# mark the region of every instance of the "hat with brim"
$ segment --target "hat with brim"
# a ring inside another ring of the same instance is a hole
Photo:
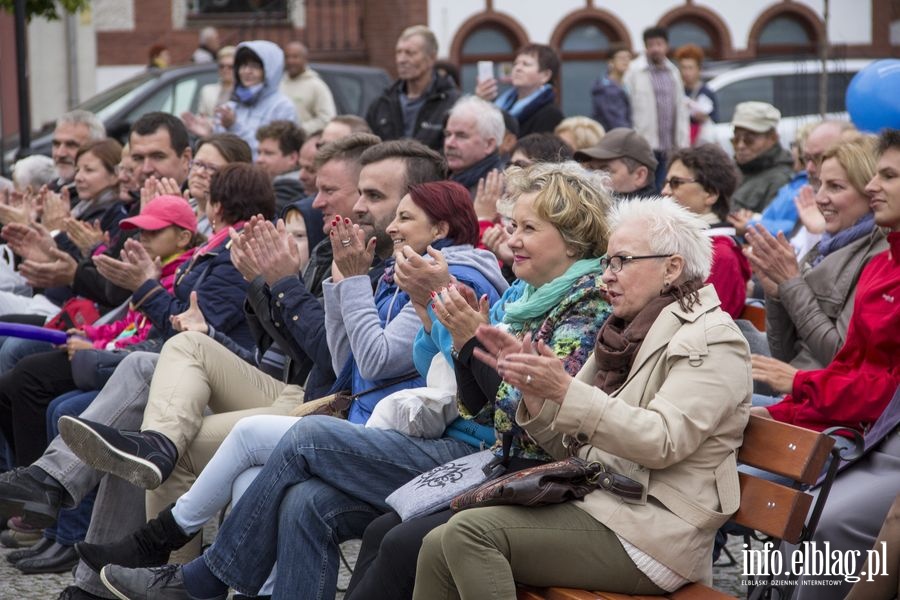
[[[735,108],[732,123],[733,128],[740,128],[759,133],[764,133],[772,130],[776,128],[781,118],[781,114],[779,110],[770,104],[763,102],[753,101],[739,103]]]
[[[157,231],[174,225],[195,233],[197,226],[197,218],[189,204],[184,198],[172,195],[163,195],[155,198],[148,203],[137,216],[125,219],[119,223],[122,230],[138,229],[150,231]]]
[[[632,159],[654,171],[657,167],[658,163],[649,144],[642,136],[632,129],[626,128],[616,128],[607,132],[597,145],[577,151],[573,156],[576,161],[585,162],[593,159],[604,160],[611,160],[627,157]]]

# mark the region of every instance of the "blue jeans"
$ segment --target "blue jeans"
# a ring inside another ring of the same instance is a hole
[[[54,346],[47,342],[39,341],[23,338],[7,337],[0,345],[0,374],[10,371],[18,362],[21,359],[32,354],[47,352],[53,350]]]
[[[96,493],[96,489],[85,496],[77,507],[69,509],[61,509],[56,524],[44,530],[44,537],[57,541],[60,545],[70,546],[84,540],[89,525]],[[79,389],[62,395],[53,400],[47,407],[47,425],[48,439],[51,443],[58,434],[58,419],[63,416],[76,416],[83,412],[100,391],[83,392]]]
[[[204,554],[205,561],[215,576],[243,595],[254,595],[264,583],[277,558],[280,563],[273,598],[335,598],[339,563],[338,546],[342,541],[361,537],[366,526],[377,516],[389,510],[384,499],[394,490],[425,471],[475,451],[472,446],[449,438],[433,439],[412,438],[396,432],[369,428],[329,417],[311,416],[300,419],[283,437],[262,470],[222,526],[214,543]]]

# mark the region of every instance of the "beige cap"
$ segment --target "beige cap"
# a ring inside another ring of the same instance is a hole
[[[779,110],[770,104],[757,101],[749,101],[740,103],[736,106],[732,122],[733,127],[747,129],[759,133],[768,132],[776,127],[781,118],[781,114]]]

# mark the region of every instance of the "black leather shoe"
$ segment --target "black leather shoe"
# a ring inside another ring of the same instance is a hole
[[[67,586],[61,593],[57,600],[106,600],[106,599],[87,592],[75,586]]]
[[[70,571],[77,563],[79,559],[75,551],[73,546],[65,546],[55,542],[41,554],[32,557],[19,560],[14,566],[20,571],[25,574],[54,573],[61,573]]]
[[[0,514],[2,518],[21,515],[30,526],[41,528],[49,527],[56,522],[65,492],[62,485],[38,467],[30,466],[0,474]]]
[[[121,431],[103,424],[71,416],[62,416],[59,421],[59,430],[62,438],[72,451],[88,465],[98,470],[113,474],[143,489],[154,489],[167,479],[174,468],[177,455],[173,455],[174,445],[160,434],[152,432],[139,432]]]
[[[13,551],[6,555],[6,559],[9,563],[14,564],[23,559],[37,556],[54,544],[54,540],[43,537],[31,547]]]

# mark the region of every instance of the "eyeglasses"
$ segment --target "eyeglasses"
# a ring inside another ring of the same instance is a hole
[[[672,191],[676,190],[682,185],[690,183],[697,183],[696,179],[691,179],[675,177],[671,177],[663,181],[664,184],[669,186]]]
[[[219,169],[219,167],[208,163],[197,160],[193,160],[190,165],[192,170],[200,171],[201,170],[206,172],[211,175],[214,175]]]
[[[752,145],[762,138],[764,134],[760,133],[750,132],[744,131],[746,132],[735,132],[731,140],[732,145],[735,146],[742,143],[748,146]]]
[[[821,162],[823,154],[821,153],[814,154],[804,153],[800,157],[804,164],[812,162],[817,164]]]
[[[639,256],[623,255],[604,256],[599,260],[601,269],[604,273],[608,268],[612,273],[616,273],[620,272],[626,263],[637,260],[659,258],[667,258],[673,256],[670,254],[666,255],[662,254],[656,255],[643,255]]]

